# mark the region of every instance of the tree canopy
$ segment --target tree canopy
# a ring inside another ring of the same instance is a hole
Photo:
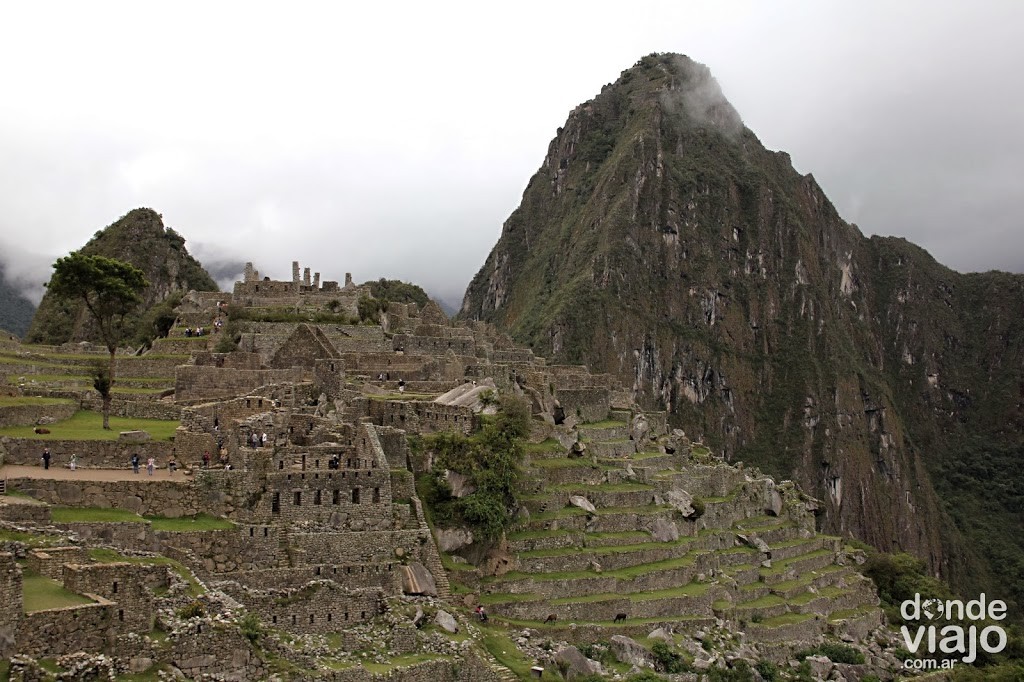
[[[82,300],[99,329],[99,333],[109,352],[113,354],[125,336],[124,319],[141,301],[140,292],[149,285],[142,271],[128,263],[101,256],[84,255],[79,252],[74,252],[67,256],[59,259],[54,264],[54,274],[47,288],[58,295]]]

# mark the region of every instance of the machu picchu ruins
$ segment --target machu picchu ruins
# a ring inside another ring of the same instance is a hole
[[[9,679],[448,680],[576,679],[591,674],[619,680],[644,669],[696,680],[709,670],[785,669],[798,653],[830,642],[858,653],[861,663],[841,663],[813,653],[799,665],[816,679],[857,680],[889,676],[900,666],[873,584],[856,570],[863,554],[841,539],[816,532],[818,502],[789,481],[780,482],[725,459],[668,423],[665,413],[641,410],[616,378],[577,366],[550,364],[484,323],[451,322],[436,305],[376,301],[346,273],[342,285],[293,264],[291,281],[271,281],[248,264],[232,293],[191,291],[182,298],[171,333],[145,349],[120,352],[111,419],[129,426],[112,439],[97,439],[67,425],[99,410],[87,367],[107,351],[87,343],[50,346],[1,344],[0,451],[0,658],[9,660]],[[445,526],[424,498],[424,481],[443,482],[445,498],[454,502],[476,490],[471,476],[436,468],[446,442],[471,442],[505,407],[514,400],[527,412],[516,504],[504,533],[490,540],[465,522]],[[53,454],[50,470],[39,465],[44,446]],[[670,661],[685,661],[689,672],[672,669]]]

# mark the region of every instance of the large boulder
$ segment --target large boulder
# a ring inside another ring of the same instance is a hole
[[[643,413],[635,415],[630,425],[629,434],[630,439],[638,443],[642,443],[648,439],[650,431],[649,423],[646,416]]]
[[[151,440],[151,436],[148,432],[140,430],[136,430],[132,431],[128,431],[120,432],[118,438],[119,442],[124,442],[137,443],[146,442]]]
[[[679,530],[675,523],[661,517],[657,518],[652,526],[651,532],[653,539],[659,542],[673,542],[679,539]]]
[[[447,612],[443,610],[439,610],[436,614],[434,622],[440,627],[446,631],[453,634],[457,633],[459,629],[455,618]]]
[[[563,671],[566,678],[570,681],[579,677],[602,674],[602,669],[599,663],[586,657],[575,646],[565,646],[554,655],[554,660],[559,669]]]
[[[439,549],[446,553],[451,553],[457,551],[470,545],[474,542],[474,535],[470,529],[458,527],[459,528],[435,529],[435,536],[437,543]]]
[[[570,504],[586,511],[589,513],[595,513],[597,508],[586,498],[582,496],[574,495],[569,498]]]
[[[461,498],[476,492],[477,488],[473,483],[471,477],[449,470],[445,470],[445,479],[451,490],[452,497],[457,498]]]
[[[621,635],[612,635],[610,642],[610,648],[612,653],[618,661],[641,668],[645,667],[650,668],[654,667],[654,655],[644,647],[631,638]]]
[[[692,504],[693,500],[692,496],[686,491],[679,489],[674,489],[667,492],[665,496],[666,503],[670,506],[678,510],[684,517],[688,518],[696,513]]]
[[[402,579],[403,593],[411,595],[420,595],[437,596],[436,582],[433,576],[423,564],[418,562],[412,562],[407,565],[402,566]]]

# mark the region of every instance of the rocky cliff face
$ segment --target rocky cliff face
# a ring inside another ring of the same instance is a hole
[[[143,293],[142,312],[167,299],[173,292],[194,290],[215,291],[219,288],[206,271],[186,250],[184,238],[172,229],[164,227],[161,215],[149,208],[139,208],[131,211],[112,224],[96,233],[80,251],[88,255],[100,255],[128,262],[142,270],[150,284]],[[28,343],[58,344],[73,340],[88,340],[90,336],[90,321],[86,310],[81,302],[59,299],[47,291],[40,303],[26,337]]]
[[[35,311],[35,305],[6,280],[5,274],[2,265],[0,265],[0,330],[8,331],[20,337],[26,333]]]
[[[998,273],[964,276],[939,265],[924,251],[900,239],[866,237],[841,219],[811,175],[798,175],[785,153],[767,151],[724,98],[707,68],[678,55],[651,55],[570,114],[503,230],[501,238],[468,288],[460,316],[492,321],[555,362],[585,362],[595,371],[610,371],[627,381],[643,405],[668,409],[673,425],[775,475],[793,478],[826,502],[825,528],[854,534],[882,549],[912,551],[966,590],[986,582],[990,570],[1021,585],[1024,568],[1021,534],[997,529],[1002,522],[1021,528],[1024,479],[1019,470],[1024,418],[1023,277]],[[981,496],[989,481],[1001,487],[997,494]],[[986,460],[975,468],[963,458]]]

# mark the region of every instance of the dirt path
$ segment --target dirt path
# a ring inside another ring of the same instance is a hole
[[[187,476],[180,470],[170,475],[166,468],[156,469],[153,476],[148,476],[145,467],[140,467],[140,474],[133,474],[131,468],[121,469],[87,469],[79,468],[73,471],[65,467],[52,467],[47,470],[40,466],[5,465],[0,467],[0,478],[12,479],[21,478],[31,478],[57,480],[114,481],[140,480],[149,481],[165,481],[169,480],[182,481],[192,480],[192,476]]]

